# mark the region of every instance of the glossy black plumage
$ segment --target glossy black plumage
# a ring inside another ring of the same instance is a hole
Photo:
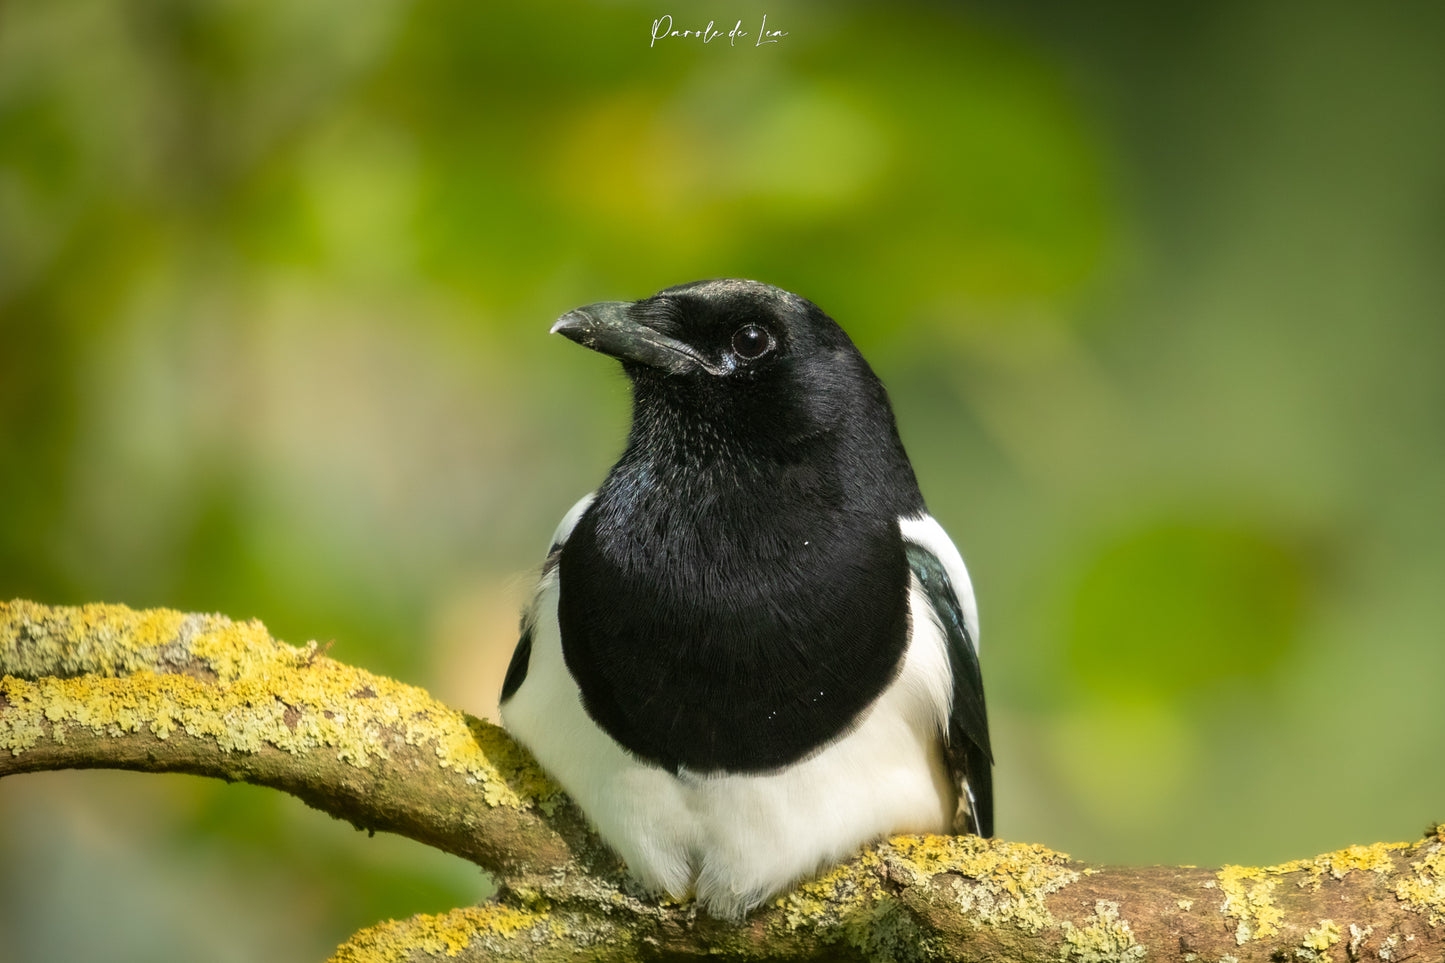
[[[670,288],[640,302],[604,302],[565,314],[553,330],[621,361],[633,387],[632,425],[625,451],[595,493],[568,516],[548,557],[540,592],[555,587],[554,609],[530,608],[504,687],[502,710],[526,682],[537,631],[547,629],[575,692],[554,704],[562,711],[568,699],[637,763],[675,774],[686,787],[700,774],[772,776],[845,740],[896,681],[923,619],[937,625],[927,645],[941,647],[937,729],[914,736],[942,749],[969,830],[988,836],[992,829],[991,759],[981,676],[971,629],[972,591],[955,549],[928,515],[882,385],[842,329],[811,302],[774,287],[746,281],[712,281]],[[589,763],[575,777],[609,806],[622,806],[603,773]],[[639,865],[654,858],[621,813],[616,845],[633,848]],[[546,726],[548,697],[535,692],[521,716],[527,726]],[[714,901],[730,912],[758,898],[737,892]],[[675,872],[660,862],[642,871],[660,881]],[[913,668],[909,685],[934,690]],[[548,751],[567,759],[564,741]]]

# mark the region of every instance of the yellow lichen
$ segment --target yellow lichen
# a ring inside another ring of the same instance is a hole
[[[1008,923],[1034,934],[1055,922],[1044,901],[1047,896],[1079,878],[1079,872],[1068,867],[1068,857],[1041,846],[957,836],[898,836],[865,852],[859,857],[804,883],[775,903],[783,910],[780,924],[790,931],[808,931],[822,942],[844,941],[872,960],[910,960],[927,958],[938,948],[922,934],[885,881],[905,884],[928,899],[950,900],[978,927]]]
[[[422,690],[321,657],[314,643],[300,649],[273,640],[259,622],[235,623],[221,616],[198,616],[163,610],[137,612],[115,604],[56,609],[18,600],[0,604],[0,682],[0,750],[19,756],[47,737],[63,745],[68,730],[115,736],[146,730],[163,741],[179,730],[195,738],[209,738],[227,752],[256,752],[267,745],[294,754],[326,750],[345,763],[364,768],[374,759],[386,759],[397,742],[412,746],[433,745],[438,765],[476,784],[488,805],[522,806],[529,799],[545,799],[559,791],[500,730],[440,704]]]
[[[1220,889],[1225,897],[1221,910],[1226,915],[1237,919],[1236,942],[1241,945],[1253,938],[1266,938],[1277,934],[1279,924],[1285,915],[1274,903],[1272,895],[1277,881],[1269,878],[1270,868],[1249,868],[1237,866],[1225,866],[1216,875]]]
[[[1061,924],[1065,942],[1061,958],[1070,963],[1123,963],[1144,959],[1147,949],[1138,943],[1128,922],[1121,919],[1117,902],[1100,900],[1096,902],[1095,913],[1085,921],[1086,926],[1076,927],[1067,920]]]
[[[314,641],[301,648],[292,647],[271,639],[263,624],[255,620],[239,624],[215,615],[191,641],[190,648],[195,657],[203,661],[223,684],[244,677],[262,676],[281,668],[306,666],[317,657],[319,648]]]
[[[120,675],[151,665],[168,654],[164,651],[179,639],[188,615],[164,609],[139,612],[117,605],[92,604],[76,607],[54,608],[23,600],[0,602],[0,670],[7,674],[35,678],[46,675],[72,676],[81,674]]]
[[[857,858],[804,883],[775,903],[783,909],[782,925],[787,931],[807,931],[820,943],[845,943],[861,953],[865,958],[890,963],[912,963],[935,957],[938,948],[936,938],[921,932],[911,916],[893,899],[886,895],[881,882],[885,871],[879,850],[869,849]]]
[[[1354,870],[1386,874],[1394,868],[1393,852],[1408,848],[1408,843],[1378,843],[1366,846],[1354,846],[1308,859],[1294,860],[1274,866],[1254,868],[1226,866],[1217,873],[1218,887],[1224,894],[1223,912],[1237,920],[1236,939],[1239,944],[1276,935],[1284,914],[1274,903],[1273,894],[1279,879],[1294,874],[1300,874],[1299,886],[1318,890],[1325,877],[1341,880]]]
[[[1402,842],[1396,843],[1378,843],[1366,846],[1356,845],[1318,857],[1317,861],[1334,879],[1343,879],[1351,870],[1363,870],[1382,874],[1393,870],[1394,862],[1390,852],[1408,848],[1409,844]]]
[[[949,874],[948,890],[962,911],[973,916],[980,925],[1014,924],[1033,934],[1055,922],[1044,901],[1048,895],[1079,879],[1079,872],[1068,867],[1068,856],[1039,845],[967,837],[923,835],[895,837],[879,850],[892,876],[907,878],[917,886],[941,874]]]
[[[802,883],[775,903],[784,911],[783,918],[789,930],[809,929],[836,919],[840,911],[871,903],[881,896],[882,890],[879,871],[881,860],[876,850],[869,849],[853,861],[839,865],[815,878]]]
[[[1295,951],[1296,958],[1314,963],[1330,963],[1334,958],[1327,951],[1341,940],[1341,930],[1333,920],[1326,919],[1320,921],[1320,925],[1309,931],[1304,939]]]
[[[1427,916],[1428,924],[1433,927],[1445,922],[1445,848],[1436,843],[1424,859],[1410,864],[1415,875],[1400,882],[1396,888],[1396,896]]]
[[[1271,874],[1278,875],[1301,872],[1306,875],[1297,884],[1317,891],[1326,876],[1338,880],[1344,879],[1350,872],[1358,870],[1384,874],[1395,868],[1391,852],[1410,847],[1406,842],[1366,844],[1356,845],[1309,859],[1294,860],[1267,869]]]
[[[482,941],[494,950],[500,949],[499,943],[512,942],[519,934],[525,937],[538,926],[545,926],[549,937],[554,934],[545,914],[493,905],[460,908],[441,915],[420,914],[404,921],[391,920],[360,931],[339,947],[331,959],[331,963],[385,963],[410,959],[419,951],[432,956],[455,957],[474,942]]]

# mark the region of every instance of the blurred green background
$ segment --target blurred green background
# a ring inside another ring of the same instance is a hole
[[[707,276],[754,276],[805,294],[841,320],[888,385],[926,497],[969,559],[981,605],[1002,834],[1104,862],[1276,862],[1363,841],[1409,839],[1445,812],[1440,676],[1445,600],[1445,114],[1445,7],[1435,4],[854,3],[709,4],[10,0],[0,12],[0,592],[56,604],[101,600],[257,617],[288,641],[335,640],[333,656],[421,684],[478,714],[491,714],[529,574],[561,513],[603,476],[626,431],[626,386],[616,367],[546,333],[563,310]],[[58,772],[0,783],[0,956],[22,960],[317,960],[363,924],[475,901],[486,883],[470,866],[399,839],[367,838],[276,793],[180,777]],[[667,12],[695,30],[711,19],[789,31],[776,46],[671,40],[647,47],[652,19]]]

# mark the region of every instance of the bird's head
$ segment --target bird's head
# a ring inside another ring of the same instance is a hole
[[[572,310],[557,321],[551,330],[592,349],[619,359],[634,386],[634,434],[656,422],[670,431],[685,425],[688,434],[759,452],[784,454],[789,446],[845,431],[848,437],[872,435],[887,448],[897,441],[884,389],[843,330],[811,301],[776,287],[755,281],[728,279],[682,284],[636,302],[603,302]]]

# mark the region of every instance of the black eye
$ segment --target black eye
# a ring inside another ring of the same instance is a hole
[[[772,339],[767,330],[756,324],[747,324],[737,330],[732,337],[732,348],[737,356],[745,360],[752,360],[760,357],[769,351],[773,345]]]

